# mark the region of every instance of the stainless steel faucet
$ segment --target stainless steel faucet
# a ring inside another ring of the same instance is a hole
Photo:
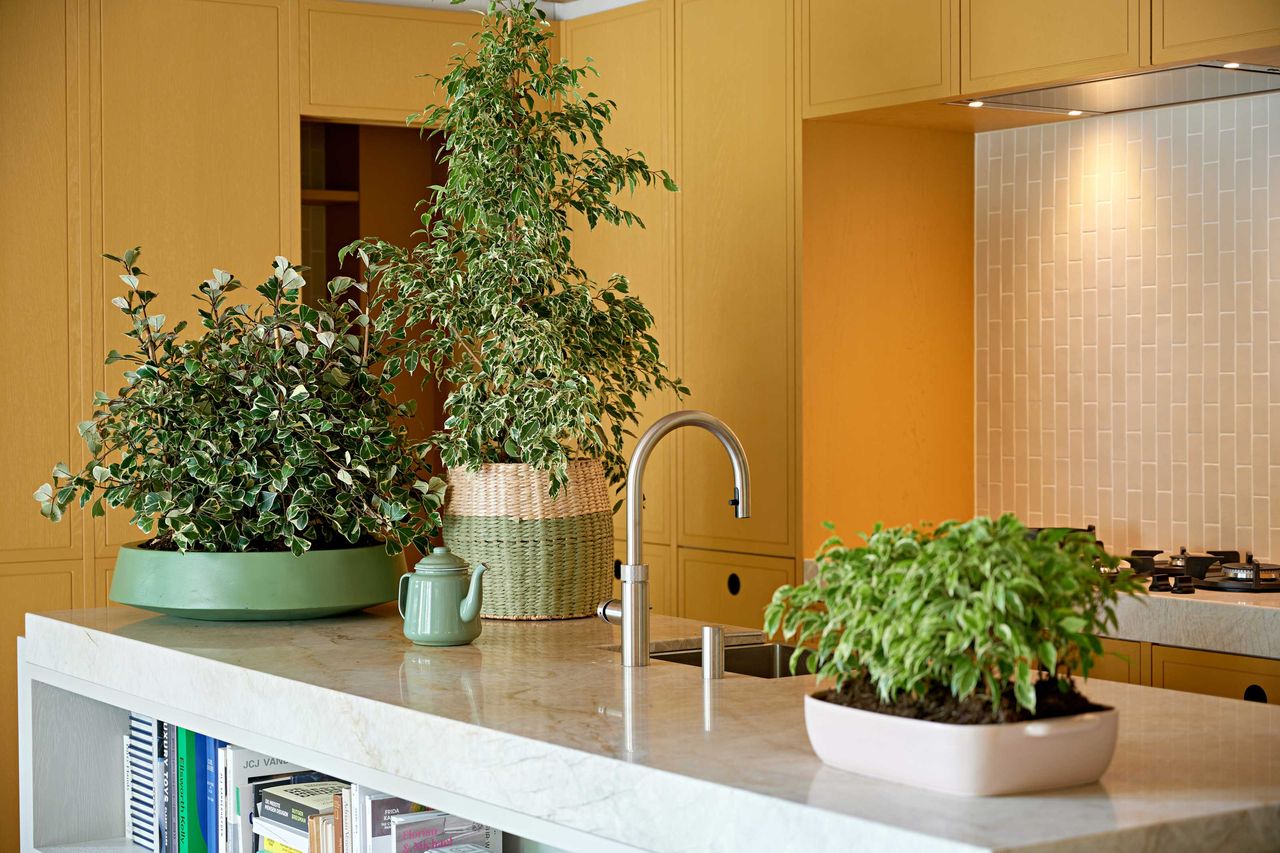
[[[629,464],[627,490],[627,562],[621,565],[622,598],[600,603],[597,613],[604,621],[621,626],[621,654],[623,667],[648,666],[649,659],[649,570],[642,556],[643,476],[648,459],[657,443],[669,433],[681,427],[696,426],[707,430],[718,438],[730,457],[734,476],[734,497],[730,502],[738,519],[750,517],[750,473],[745,451],[735,433],[719,419],[705,412],[686,409],[666,415],[653,424],[638,440]]]

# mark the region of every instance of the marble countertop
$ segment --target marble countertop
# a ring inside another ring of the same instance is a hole
[[[1111,632],[1116,638],[1270,658],[1280,658],[1280,593],[1232,593],[1200,589],[1193,594],[1152,593],[1144,597],[1122,599],[1117,609],[1118,628]]]
[[[1090,682],[1087,694],[1122,711],[1115,760],[1099,784],[1062,791],[985,799],[953,798],[823,767],[808,747],[801,698],[814,689],[812,677],[766,680],[733,675],[705,685],[697,668],[662,662],[626,673],[618,664],[616,630],[594,619],[547,623],[488,622],[474,646],[433,649],[406,643],[393,608],[308,623],[201,623],[114,608],[27,616],[24,655],[27,663],[441,789],[646,850],[1096,850],[1269,849],[1280,835],[1280,707],[1107,682]],[[700,623],[654,616],[653,637],[662,644],[697,635]]]

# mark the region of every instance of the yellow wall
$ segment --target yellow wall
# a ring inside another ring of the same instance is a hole
[[[804,551],[811,554],[826,536],[821,523],[830,519],[847,538],[870,527],[878,520],[894,524],[970,516],[973,508],[973,136],[967,133],[809,120],[804,127],[802,338],[802,512]]]

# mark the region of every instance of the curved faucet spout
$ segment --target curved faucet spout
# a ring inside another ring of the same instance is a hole
[[[702,428],[716,436],[724,447],[732,464],[734,479],[734,496],[730,503],[734,508],[736,518],[750,518],[750,471],[745,451],[734,431],[718,418],[706,412],[697,410],[683,410],[671,413],[661,418],[645,431],[637,442],[629,464],[627,488],[627,523],[628,563],[634,565],[642,564],[643,476],[648,459],[655,447],[664,436],[681,427],[693,426]]]

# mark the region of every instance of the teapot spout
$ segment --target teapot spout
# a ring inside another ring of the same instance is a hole
[[[460,603],[460,618],[465,623],[471,623],[478,617],[482,602],[482,589],[481,576],[488,568],[482,564],[477,564],[472,573],[467,597]]]

